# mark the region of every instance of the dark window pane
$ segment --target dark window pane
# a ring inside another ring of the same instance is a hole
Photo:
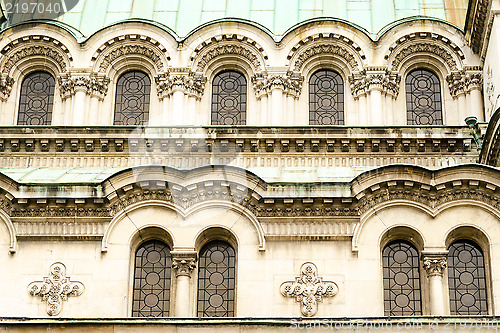
[[[151,83],[150,79],[145,73],[138,71],[131,71],[125,73],[118,78],[116,89],[115,109],[114,118],[114,125],[144,125],[149,119],[149,110]]]
[[[55,80],[53,76],[46,72],[37,71],[30,74],[24,79],[21,85],[18,118],[18,125],[50,125],[52,116],[53,103],[55,84]]]
[[[240,73],[233,71],[224,71],[216,75],[213,81],[212,92],[211,121],[213,125],[246,125],[246,105],[247,83],[245,77]]]
[[[480,247],[472,241],[461,240],[454,243],[449,247],[448,260],[448,273],[450,306],[450,311],[452,315],[484,315],[488,314],[485,272],[484,257]]]
[[[329,70],[321,70],[314,73],[309,80],[309,125],[344,125],[344,84],[341,76],[336,72]]]
[[[409,73],[406,78],[406,91],[407,113],[407,125],[443,125],[442,113],[441,92],[439,79],[435,74],[430,71],[423,69],[418,69]]]
[[[198,279],[198,317],[234,317],[234,309],[235,261],[235,251],[228,243],[221,241],[213,241],[204,246],[200,253]]]
[[[134,283],[132,313],[132,317],[167,317],[169,313],[170,290],[171,280],[171,257],[170,250],[167,245],[160,241],[153,240],[144,243],[137,249],[135,257],[134,276]]]
[[[410,243],[403,241],[396,241],[387,245],[382,251],[383,263],[384,307],[385,315],[390,316],[398,316],[421,315],[421,300],[419,270],[419,259],[417,250]]]

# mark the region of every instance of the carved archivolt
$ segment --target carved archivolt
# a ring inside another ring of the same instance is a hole
[[[166,52],[166,48],[157,41],[145,36],[137,35],[126,35],[118,37],[113,40],[109,41],[99,48],[92,58],[94,70],[100,73],[107,73],[108,69],[114,61],[120,58],[126,58],[127,56],[134,55],[148,59],[155,67],[156,71],[160,73],[164,72],[170,58]]]
[[[293,67],[293,71],[300,71],[306,62],[308,60],[313,57],[317,55],[331,55],[342,58],[350,67],[351,71],[359,71],[361,67],[352,51],[345,47],[341,45],[329,44],[320,44],[308,48],[300,52],[294,62]]]
[[[211,61],[217,57],[228,54],[233,55],[237,55],[247,59],[255,72],[263,70],[264,63],[268,58],[263,48],[259,44],[252,40],[240,35],[228,34],[216,36],[209,40],[205,41],[198,46],[190,58],[192,69],[198,72],[203,72]]]
[[[435,44],[430,44],[425,42],[421,42],[412,44],[400,50],[396,55],[393,60],[391,64],[393,70],[397,70],[400,64],[407,58],[412,55],[419,53],[428,53],[433,54],[437,56],[443,60],[448,66],[452,70],[458,70],[458,66],[452,54],[444,48],[440,46]]]

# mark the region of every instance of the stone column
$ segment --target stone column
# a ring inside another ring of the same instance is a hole
[[[191,276],[192,272],[196,266],[197,253],[194,251],[177,251],[171,251],[172,257],[172,266],[176,279],[175,303],[174,305],[175,309],[174,313],[176,317],[192,317],[192,314],[190,310],[190,295]]]
[[[465,79],[466,89],[468,93],[467,98],[469,102],[469,110],[468,115],[476,116],[479,122],[484,121],[483,106],[483,101],[481,93],[483,81],[482,74],[481,72],[476,71],[474,72],[466,72]]]
[[[430,314],[433,315],[440,316],[445,315],[445,308],[444,299],[445,301],[443,286],[443,277],[447,264],[447,251],[433,252],[422,251],[422,256],[423,266],[429,279],[430,291]]]

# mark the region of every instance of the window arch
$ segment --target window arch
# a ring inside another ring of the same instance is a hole
[[[117,81],[116,88],[116,92],[114,118],[114,125],[144,125],[149,119],[150,94],[151,88],[151,81],[148,75],[140,71],[128,71],[120,76]]]
[[[319,70],[312,75],[309,81],[309,125],[344,125],[344,83],[342,78],[337,72],[330,70]]]
[[[214,77],[212,87],[211,121],[212,125],[246,125],[247,94],[247,81],[243,74],[235,71],[224,71],[219,73]]]
[[[407,117],[407,125],[443,125],[441,91],[440,82],[438,76],[432,72],[426,69],[415,69],[408,74],[405,81],[406,91]]]
[[[386,245],[382,251],[383,271],[384,301],[384,307],[385,315],[393,316],[422,315],[419,266],[419,257],[417,249],[407,241],[397,240]]]
[[[150,240],[140,245],[135,254],[134,275],[133,289],[132,312],[132,317],[165,317],[169,315],[170,299],[171,271],[172,260],[171,259],[170,248],[163,242],[156,240]]]
[[[55,78],[50,74],[43,71],[36,71],[26,76],[21,84],[18,117],[17,125],[50,125],[52,120],[52,114],[55,85]]]
[[[453,315],[484,315],[488,314],[487,294],[485,266],[483,253],[481,249],[475,242],[468,240],[458,240],[451,244],[448,249],[448,276],[450,307],[450,313]]]
[[[198,317],[234,317],[235,288],[235,271],[236,261],[235,252],[232,246],[226,242],[222,241],[212,241],[205,245],[200,252],[199,260],[198,283]]]

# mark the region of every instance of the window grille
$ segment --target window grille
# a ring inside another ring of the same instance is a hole
[[[51,74],[41,71],[37,71],[26,76],[22,82],[21,86],[19,106],[18,118],[17,125],[51,125],[55,83],[55,79]]]
[[[117,82],[116,89],[116,93],[114,119],[114,125],[145,125],[149,119],[150,94],[151,88],[151,83],[150,79],[145,73],[138,71],[129,71],[120,76]]]
[[[406,241],[396,241],[386,245],[382,252],[383,268],[384,304],[385,315],[390,316],[398,316],[421,315],[421,298],[419,268],[419,258],[418,253],[415,247]]]
[[[224,71],[216,75],[213,81],[212,90],[211,121],[213,125],[245,125],[246,123],[247,83],[245,77],[240,73],[233,71]]]
[[[319,70],[312,75],[309,81],[309,121],[310,125],[344,125],[344,84],[341,76],[336,72],[329,70]]]
[[[488,315],[485,266],[483,253],[480,247],[472,241],[465,240],[461,240],[454,243],[449,247],[448,260],[448,275],[450,306],[450,313],[453,315]]]
[[[171,276],[171,256],[169,247],[161,241],[153,240],[143,243],[137,250],[135,256],[133,293],[132,317],[167,317],[169,313]]]
[[[198,285],[198,317],[234,317],[235,285],[235,251],[228,243],[221,241],[212,241],[203,247],[200,253],[199,260]]]
[[[438,77],[430,71],[425,69],[418,69],[409,73],[406,78],[406,92],[407,114],[407,125],[442,125],[443,123],[442,113],[441,92],[440,83]]]

